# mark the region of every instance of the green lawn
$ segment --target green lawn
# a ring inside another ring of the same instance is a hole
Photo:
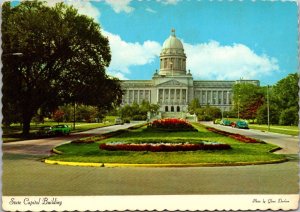
[[[75,129],[74,131],[73,126],[73,122],[60,122],[59,124],[66,124],[70,126],[72,130],[70,131],[73,132],[79,132],[101,127],[113,125],[115,121],[115,116],[108,116],[104,119],[103,123],[92,123],[80,122],[76,122]],[[21,134],[22,132],[22,128],[20,124],[13,124],[9,127],[2,127],[3,133],[3,137],[2,135],[3,142],[9,142],[14,141],[25,140],[24,139]],[[35,138],[35,134],[39,129],[40,127],[45,126],[53,126],[58,124],[59,123],[52,121],[46,121],[43,123],[38,123],[40,124],[32,123],[31,124],[30,137],[28,138]]]
[[[173,164],[196,163],[218,163],[233,164],[239,162],[246,162],[250,163],[255,162],[266,162],[274,160],[284,159],[286,156],[271,153],[269,152],[277,147],[273,145],[257,143],[243,143],[231,138],[216,134],[208,131],[198,123],[193,125],[200,131],[196,132],[173,132],[169,133],[163,132],[153,132],[145,130],[145,127],[140,128],[135,130],[131,130],[118,136],[113,137],[95,143],[87,144],[72,144],[74,143],[65,144],[56,148],[56,149],[64,153],[60,155],[52,155],[49,159],[55,160],[75,162],[113,163],[128,163],[143,164],[147,163],[154,164]],[[176,139],[186,139],[186,141],[198,139],[200,140],[213,141],[229,144],[233,149],[227,150],[216,150],[212,151],[202,150],[198,151],[166,152],[149,152],[145,151],[141,152],[123,151],[108,151],[99,149],[99,144],[102,143],[118,141],[140,141],[150,139],[164,140],[168,138],[170,143]]]
[[[270,128],[270,132],[272,132],[284,134],[296,136],[300,135],[299,134],[299,130],[298,126],[287,126],[275,125],[271,125]],[[264,131],[268,131],[268,126],[266,125],[250,124],[249,127],[250,128]]]

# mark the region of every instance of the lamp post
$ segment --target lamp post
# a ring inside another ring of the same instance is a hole
[[[239,118],[239,112],[240,100],[240,95],[238,95],[238,120]]]
[[[270,107],[269,102],[269,85],[267,85],[267,115],[268,127],[268,131],[270,131],[270,110],[269,105]]]
[[[76,118],[76,104],[74,100],[73,114],[73,130],[75,130]]]

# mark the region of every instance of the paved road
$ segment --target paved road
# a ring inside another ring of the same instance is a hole
[[[2,144],[2,148],[3,152],[8,153],[26,154],[35,155],[50,155],[51,153],[51,149],[58,145],[65,143],[71,142],[71,141],[85,137],[90,136],[98,135],[109,132],[127,128],[138,124],[143,122],[133,122],[129,124],[120,125],[116,125],[100,128],[98,128],[82,132],[74,133],[68,136],[56,137],[50,138],[38,139],[22,141],[6,143]]]
[[[211,122],[200,122],[203,124],[207,126],[209,126],[225,131],[236,133],[247,136],[262,140],[268,143],[274,144],[282,148],[281,150],[275,152],[278,154],[298,154],[299,152],[299,137],[297,136],[286,135],[277,133],[268,132],[264,132],[259,130],[249,129],[243,129],[233,128],[229,126],[224,126],[216,124],[214,124]]]
[[[72,195],[119,195],[186,194],[298,194],[298,165],[297,155],[289,155],[290,161],[285,163],[264,165],[227,167],[161,168],[129,168],[79,167],[52,165],[45,164],[41,162],[42,158],[49,154],[49,150],[54,146],[71,140],[78,137],[114,130],[110,128],[103,128],[87,132],[79,133],[70,137],[36,140],[5,144],[3,146],[4,153],[3,162],[3,196],[13,195],[55,195],[59,196]],[[127,127],[125,125],[119,127]]]

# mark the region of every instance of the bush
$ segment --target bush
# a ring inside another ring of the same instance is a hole
[[[166,118],[168,119],[163,119],[152,121],[154,122],[149,123],[148,128],[153,129],[163,130],[172,131],[197,131],[191,124],[184,120],[173,118]]]
[[[243,135],[232,133],[224,131],[209,127],[206,127],[206,129],[215,133],[230,137],[239,141],[246,143],[264,143],[264,142],[257,140],[253,138],[247,137]]]
[[[183,144],[169,145],[161,144],[157,145],[145,144],[116,144],[118,145],[112,144],[100,144],[99,148],[104,150],[113,151],[121,150],[126,151],[141,151],[160,152],[164,152],[183,151],[187,151],[208,150],[218,150],[231,149],[230,145],[226,144],[205,144],[202,143],[198,144]]]
[[[298,111],[297,107],[293,107],[286,109],[281,112],[279,119],[279,124],[282,125],[298,125],[299,120]]]

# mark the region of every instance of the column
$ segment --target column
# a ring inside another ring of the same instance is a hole
[[[182,89],[180,89],[180,104],[182,104]]]
[[[138,96],[137,101],[138,105],[140,103],[139,98],[140,100],[140,90],[137,91]]]
[[[227,91],[227,104],[229,104],[229,91]]]
[[[224,105],[224,91],[222,91],[222,95],[221,104]]]
[[[165,89],[162,89],[163,93],[162,101],[164,104],[165,98]]]
[[[159,93],[160,89],[157,89],[157,103],[159,103]]]
[[[171,89],[168,89],[169,93],[168,94],[168,100],[170,104],[171,98],[171,91],[170,93]]]
[[[186,89],[186,103],[188,103],[188,89]]]
[[[133,101],[131,102],[134,102],[135,98],[135,90],[132,90],[133,94]]]
[[[212,89],[210,93],[211,95],[211,106],[213,102],[213,91]]]
[[[151,105],[151,90],[148,90],[148,100]]]

